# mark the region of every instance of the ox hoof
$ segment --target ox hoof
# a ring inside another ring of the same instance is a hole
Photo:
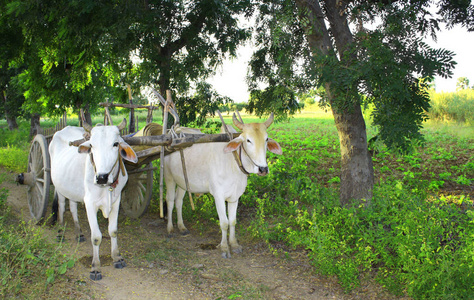
[[[231,258],[231,254],[228,252],[222,252],[221,255],[222,258],[226,259]]]
[[[186,229],[182,231],[179,233],[183,236],[186,236],[190,234],[190,231]]]
[[[100,271],[91,271],[90,274],[90,279],[95,281],[103,279],[102,278],[102,276]]]
[[[65,240],[65,238],[63,234],[58,234],[56,237],[57,242],[64,242]]]
[[[232,252],[237,254],[242,253],[242,248],[243,247],[239,246],[234,248],[232,248]]]
[[[126,264],[124,260],[123,259],[119,259],[121,260],[114,262],[114,267],[117,269],[121,269],[127,266],[126,265]]]
[[[84,236],[84,235],[81,234],[78,238],[77,237],[78,242],[85,242],[86,240]]]

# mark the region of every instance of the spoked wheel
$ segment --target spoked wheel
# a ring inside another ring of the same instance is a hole
[[[153,167],[151,162],[144,167],[145,168],[133,170],[128,172],[128,180],[126,185],[122,191],[121,206],[127,216],[134,219],[139,218],[144,215],[150,203],[152,194],[153,176]]]
[[[29,152],[27,173],[25,175],[25,184],[28,184],[27,197],[28,203],[31,216],[39,223],[43,222],[46,213],[49,195],[50,183],[50,160],[47,141],[43,135],[37,134],[33,140]]]

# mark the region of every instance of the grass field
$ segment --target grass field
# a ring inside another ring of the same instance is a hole
[[[363,276],[370,276],[393,293],[406,295],[420,299],[466,299],[474,294],[474,212],[473,208],[474,188],[474,126],[440,123],[426,123],[424,129],[425,143],[413,143],[412,151],[404,155],[391,151],[381,144],[375,145],[373,159],[376,180],[373,205],[342,208],[338,205],[338,196],[340,165],[339,140],[331,114],[320,110],[301,112],[287,122],[273,123],[268,135],[279,142],[283,150],[283,156],[268,154],[270,174],[264,177],[250,175],[247,190],[240,200],[239,213],[251,219],[251,227],[238,229],[265,241],[276,255],[284,255],[290,249],[303,249],[311,259],[315,272],[327,275],[335,275],[347,291],[358,286]],[[19,133],[11,134],[3,129],[0,151],[0,164],[16,172],[25,171],[28,147],[24,124]],[[185,205],[185,220],[199,229],[215,225],[218,219],[212,198],[202,197],[197,200],[195,212]],[[214,118],[206,132],[216,131],[219,126],[218,118]],[[259,121],[255,116],[243,115],[244,122]],[[375,134],[375,129],[368,127],[368,138]],[[231,124],[231,115],[225,115],[226,123]],[[45,120],[43,124],[52,126],[54,121]],[[60,267],[69,261],[58,261]],[[100,122],[101,117],[96,117],[93,122]],[[154,185],[154,193],[158,193],[158,186]]]

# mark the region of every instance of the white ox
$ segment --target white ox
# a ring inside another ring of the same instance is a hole
[[[263,123],[254,123],[244,124],[238,121],[234,113],[233,118],[234,125],[242,131],[241,135],[227,143],[218,142],[214,143],[196,144],[184,150],[190,193],[211,193],[214,197],[219,219],[222,236],[220,245],[223,258],[230,258],[230,245],[234,253],[240,253],[243,249],[237,242],[235,235],[235,230],[238,201],[245,190],[247,185],[247,177],[249,173],[255,173],[262,176],[268,174],[268,166],[266,156],[267,150],[277,154],[283,154],[280,145],[272,139],[268,138],[267,129],[273,122],[273,114]],[[182,207],[186,186],[182,168],[182,164],[179,152],[175,152],[165,157],[164,173],[167,189],[166,197],[168,212],[168,222],[167,229],[169,234],[173,231],[172,214],[175,201],[176,203],[178,227],[182,234],[188,232],[183,222],[182,215]],[[232,154],[233,151],[237,151],[242,163],[242,171]],[[227,239],[227,233],[229,229],[229,245]],[[226,211],[226,200],[227,202],[227,214]]]
[[[99,249],[102,237],[97,220],[97,213],[100,208],[104,217],[109,219],[108,231],[111,238],[111,255],[113,259],[115,268],[122,268],[126,265],[119,252],[117,241],[117,223],[122,189],[128,180],[128,175],[123,165],[122,158],[137,163],[137,158],[135,152],[120,136],[119,129],[126,127],[126,119],[118,126],[97,126],[91,129],[90,125],[84,124],[84,128],[68,126],[55,134],[49,146],[49,151],[51,159],[51,178],[57,192],[60,207],[59,212],[59,223],[63,224],[63,217],[65,198],[70,199],[70,207],[75,222],[76,234],[80,235],[80,229],[77,220],[77,202],[84,202],[91,231],[91,240],[93,247],[93,258],[91,266],[90,279],[99,281],[102,277],[100,270]],[[69,142],[82,139],[86,131],[90,131],[90,140],[83,143],[78,147],[70,146]]]

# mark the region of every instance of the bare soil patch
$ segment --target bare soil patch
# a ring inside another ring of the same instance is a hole
[[[107,232],[107,220],[100,217],[99,222],[103,236],[103,241],[100,248],[103,279],[99,281],[90,281],[89,276],[92,251],[89,228],[84,207],[80,205],[79,218],[87,242],[79,243],[74,239],[73,222],[70,213],[66,212],[65,251],[77,259],[75,266],[66,273],[62,279],[54,282],[51,288],[58,297],[66,299],[239,299],[395,299],[369,280],[364,282],[361,287],[349,294],[345,294],[335,279],[317,275],[316,271],[310,264],[304,251],[289,251],[287,256],[274,256],[264,244],[250,238],[243,232],[237,232],[240,243],[243,247],[243,253],[234,255],[229,259],[221,258],[220,250],[214,248],[220,241],[220,233],[218,227],[212,228],[207,232],[200,232],[193,228],[192,224],[186,223],[191,234],[184,236],[176,235],[171,238],[167,237],[166,224],[156,214],[148,213],[139,220],[130,220],[122,213],[119,218],[119,247],[128,267],[121,269],[113,269],[110,256],[110,239]],[[0,176],[7,177],[0,186],[9,189],[8,202],[15,214],[26,220],[31,219],[26,200],[26,186],[17,186],[14,180],[15,174],[0,168]],[[57,227],[45,226],[46,233],[53,244],[56,240]],[[244,225],[246,220],[239,219]]]

